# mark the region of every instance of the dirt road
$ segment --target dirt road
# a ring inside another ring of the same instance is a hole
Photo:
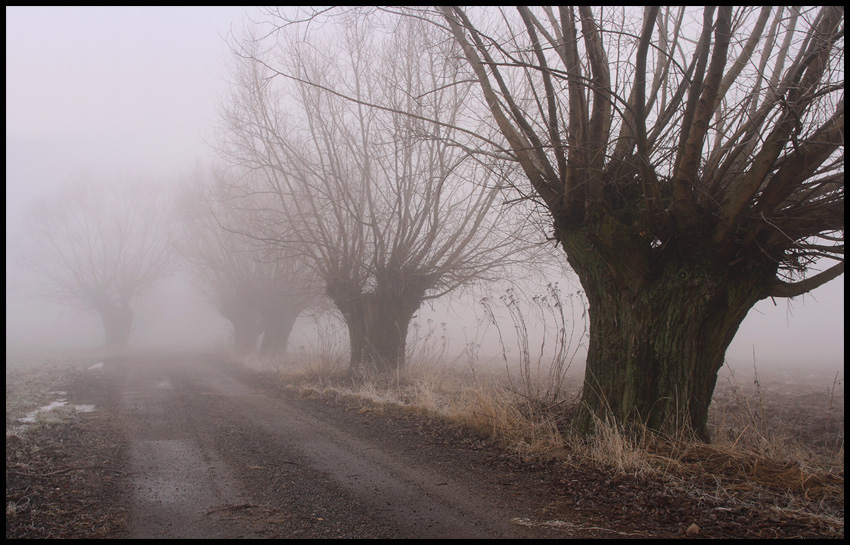
[[[103,409],[114,411],[127,439],[125,503],[129,513],[126,538],[334,537],[367,538],[567,537],[577,535],[567,521],[552,519],[546,488],[533,473],[513,471],[473,445],[446,445],[403,418],[379,418],[340,406],[303,399],[268,388],[262,378],[207,357],[167,355],[112,359],[86,383],[78,384],[78,396],[90,395],[89,402],[114,405]]]

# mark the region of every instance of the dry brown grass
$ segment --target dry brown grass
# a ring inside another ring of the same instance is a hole
[[[575,395],[554,403],[531,398],[514,388],[515,383],[502,374],[463,371],[446,365],[413,365],[393,376],[371,376],[355,381],[351,379],[339,360],[330,358],[274,360],[255,356],[241,359],[249,368],[275,371],[286,383],[317,392],[359,397],[377,404],[391,404],[413,408],[447,418],[459,424],[476,429],[521,451],[545,452],[549,449],[563,450],[566,445],[576,448],[577,437],[570,432],[568,422],[577,402]],[[843,469],[843,387],[838,383],[832,385],[823,397],[829,405],[827,412],[815,410],[810,418],[822,417],[831,421],[831,436],[816,443],[793,435],[796,429],[782,423],[774,407],[765,406],[767,393],[761,391],[749,392],[732,373],[728,385],[718,383],[718,400],[713,404],[710,419],[714,448],[782,461],[805,461]],[[641,465],[639,452],[645,452],[653,434],[647,430],[625,430],[614,422],[596,418],[595,435],[583,444],[584,456],[609,466],[631,471]],[[681,444],[703,444],[684,436],[664,439]],[[786,411],[796,411],[796,407],[786,407]],[[573,394],[578,390],[574,383]]]

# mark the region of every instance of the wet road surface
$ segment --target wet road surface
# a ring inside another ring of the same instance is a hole
[[[347,410],[343,407],[276,393],[263,385],[264,379],[207,356],[163,355],[116,358],[107,362],[104,373],[106,387],[111,388],[127,438],[130,516],[127,538],[341,537],[352,538],[454,538],[569,537],[567,524],[554,524],[529,477],[475,461],[482,455],[433,444],[412,426]]]

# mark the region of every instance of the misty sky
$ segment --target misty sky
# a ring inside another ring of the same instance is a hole
[[[144,175],[174,180],[200,160],[214,156],[208,145],[217,114],[217,103],[226,94],[228,53],[223,37],[232,25],[240,29],[244,14],[254,12],[250,7],[6,7],[6,213],[7,241],[19,228],[21,214],[35,196],[52,191],[75,176],[90,173],[100,175]],[[750,312],[727,355],[731,361],[751,362],[754,345],[759,363],[775,361],[823,361],[843,364],[844,336],[844,276],[796,300],[763,301]],[[23,325],[9,306],[9,261],[7,256],[7,345]]]

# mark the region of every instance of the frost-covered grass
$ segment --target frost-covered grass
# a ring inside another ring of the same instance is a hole
[[[104,360],[105,352],[98,350],[90,351],[27,353],[6,353],[6,430],[14,427],[19,419],[63,397],[68,384],[75,374],[85,371],[91,366]],[[36,423],[45,423],[60,416],[62,407],[36,416]]]

